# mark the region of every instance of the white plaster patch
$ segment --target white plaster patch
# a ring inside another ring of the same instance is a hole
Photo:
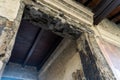
[[[112,65],[112,69],[114,74],[116,78],[116,80],[120,80],[120,71],[116,68],[113,66]]]
[[[1,60],[0,63],[0,72],[3,66],[3,62]]]
[[[20,4],[20,0],[0,0],[0,16],[4,17],[11,21],[14,21],[15,17],[16,18]]]

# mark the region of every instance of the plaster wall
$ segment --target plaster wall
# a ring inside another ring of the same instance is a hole
[[[112,22],[107,19],[104,19],[100,24],[96,26],[96,30],[98,31],[98,35],[96,32],[97,37],[96,38],[98,44],[104,56],[113,72],[117,80],[119,80],[120,78],[120,68],[119,70],[120,64],[119,66],[120,62],[119,60],[120,50],[119,52],[120,46],[120,36],[119,32],[120,34],[120,29],[119,25],[116,25],[116,24]]]
[[[70,1],[67,3],[70,3],[66,5],[61,3],[58,6],[58,0],[51,2],[53,0],[48,0],[48,4],[45,0],[37,0],[40,4],[43,1],[43,5],[44,5],[48,6],[43,10],[45,11],[52,12],[52,10],[54,10],[59,13],[56,14],[62,14],[59,12],[61,12],[66,15],[64,16],[67,18],[66,22],[72,23],[76,22],[78,26],[76,27],[79,28],[86,32],[89,32],[89,30],[93,30],[95,33],[95,38],[100,37],[106,40],[119,46],[120,44],[120,39],[119,30],[116,25],[108,20],[103,20],[100,24],[96,26],[92,25],[93,21],[93,13],[88,9],[82,5],[75,4],[76,3],[71,2],[71,0],[67,0]],[[22,14],[24,5],[23,6],[20,2],[20,0],[1,0],[0,3],[0,62],[1,60],[0,65],[3,65],[0,70],[1,70],[0,72],[2,73],[4,66],[7,62],[9,59],[14,43],[17,31],[18,30],[21,19]],[[60,56],[55,59],[50,67],[47,68],[47,72],[46,70],[42,75],[38,75],[41,80],[73,80],[72,73],[79,69],[80,70],[82,69],[81,64],[81,63],[78,52],[76,50],[76,43],[73,41],[66,47],[64,51],[60,52]],[[71,4],[75,6],[67,6],[67,5],[71,5]],[[74,7],[78,7],[79,5],[79,9]],[[81,25],[79,27],[79,23],[83,25]],[[35,8],[38,9],[38,8],[39,7]],[[65,0],[63,1],[66,2]],[[47,3],[48,5],[45,4]],[[87,25],[87,29],[86,27]],[[54,79],[53,77],[54,75]]]
[[[6,64],[8,61],[11,55],[11,51],[12,51],[16,35],[18,30],[22,15],[24,6],[25,5],[21,4],[20,0],[0,0],[0,78],[2,75],[3,70],[4,72],[4,66],[5,68]],[[19,10],[19,14],[18,12]]]
[[[77,71],[78,70],[82,71],[82,66],[79,54],[76,50],[76,46],[77,48],[75,41],[73,41],[67,45],[61,53],[60,51],[60,55],[53,61],[47,69],[47,70],[42,73],[42,75],[40,72],[39,79],[40,80],[74,80],[73,73]]]

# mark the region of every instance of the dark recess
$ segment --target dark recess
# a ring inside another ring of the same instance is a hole
[[[87,80],[102,80],[100,76],[99,70],[98,70],[96,65],[94,56],[93,56],[87,41],[85,39],[85,47],[83,52],[83,50],[79,52],[80,54],[80,58],[82,63],[83,69],[86,79]],[[85,52],[84,53],[84,51],[85,51]]]
[[[18,31],[14,46],[14,48],[13,48],[11,57],[9,61],[11,62],[18,63],[23,65],[23,64],[25,65],[36,66],[39,70],[40,68],[45,62],[56,48],[63,38],[59,36],[48,30],[43,30],[42,34],[41,32],[42,30],[43,29],[38,26],[33,25],[33,24],[26,20],[22,20],[21,23],[20,27]],[[31,49],[33,45],[34,44],[37,37],[40,32],[41,35],[37,44],[35,47],[35,49],[34,49],[32,54],[31,55],[28,59],[28,61],[24,64],[24,63],[26,59],[29,54],[29,52]]]

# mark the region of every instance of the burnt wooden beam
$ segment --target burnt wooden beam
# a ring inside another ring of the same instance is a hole
[[[97,7],[93,9],[94,14],[95,13],[94,17],[98,17],[96,16],[100,15],[100,13],[113,1],[111,0],[101,0],[101,2],[96,6]]]
[[[114,15],[109,18],[111,20],[119,16],[120,16],[120,12],[118,12],[118,13]]]
[[[110,18],[118,13],[120,13],[120,5],[112,11],[107,17]]]
[[[88,0],[84,3],[85,6],[89,6],[87,5],[93,0]]]
[[[95,13],[94,18],[94,24],[97,25],[101,20],[102,22],[102,18],[103,19],[111,12],[120,4],[120,0],[115,0],[113,1],[103,10],[98,13],[100,14]]]
[[[83,0],[75,0],[78,2],[83,3]]]
[[[116,21],[116,24],[119,24],[120,22],[120,20]]]
[[[32,46],[28,53],[28,55],[27,55],[23,64],[23,68],[25,66],[34,52],[35,49],[41,37],[44,32],[44,29],[43,29],[41,30],[40,30],[35,41]]]
[[[95,7],[96,9],[96,6],[102,1],[100,0],[92,0],[88,6],[89,7],[93,10]]]

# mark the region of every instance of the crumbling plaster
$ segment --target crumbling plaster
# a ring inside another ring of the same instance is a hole
[[[81,32],[85,32],[94,34],[95,38],[100,37],[110,42],[110,43],[114,43],[115,45],[120,46],[120,37],[119,33],[120,31],[120,27],[119,29],[117,24],[116,26],[116,24],[112,22],[107,19],[105,19],[100,23],[97,25],[93,25],[93,14],[91,10],[87,8],[80,4],[78,4],[71,0],[61,0],[63,1],[55,0],[56,1],[52,0],[37,0],[35,1],[39,4],[37,5],[35,4],[31,2],[31,3],[26,0],[26,3],[31,5],[31,4],[33,5],[35,9],[39,11],[39,10],[44,12],[45,13],[49,15],[51,15],[62,20],[60,21],[63,23],[67,23],[71,25],[72,28],[74,26],[75,29],[80,31],[81,29]],[[60,4],[57,3],[62,3]],[[63,16],[60,16],[61,15]]]
[[[1,64],[0,71],[0,78],[1,76],[3,71],[6,65],[6,64],[8,61],[11,55],[11,52],[13,48],[13,46],[15,42],[16,35],[18,30],[21,19],[23,13],[24,5],[21,1],[20,3],[20,0],[0,0],[0,62],[1,60],[0,66]]]
[[[69,28],[72,29],[82,32],[87,32],[85,33],[93,34],[95,39],[97,39],[97,37],[101,37],[107,40],[108,39],[104,37],[102,36],[106,33],[102,33],[98,27],[101,28],[100,26],[104,26],[100,24],[96,26],[93,25],[93,14],[90,10],[85,7],[81,5],[79,5],[74,2],[71,1],[73,0],[67,0],[67,3],[66,0],[62,0],[63,2],[63,3],[58,0],[35,0],[35,2],[34,2],[30,0],[24,0],[24,3],[29,6],[30,6],[36,10],[38,11],[38,15],[40,10],[42,12],[43,12],[48,15],[55,17],[52,19],[56,19],[56,18],[60,19],[61,24],[68,23],[70,25]],[[16,35],[17,31],[18,30],[22,15],[23,9],[24,8],[22,4],[20,5],[20,1],[20,0],[12,0],[7,1],[1,0],[0,2],[0,6],[3,6],[1,7],[0,8],[0,17],[1,15],[0,22],[0,46],[1,54],[5,53],[7,57],[7,59],[6,63],[7,62],[10,56],[12,50]],[[4,60],[6,60],[2,58],[6,58],[3,54],[0,59],[4,63]],[[109,37],[109,40],[111,40],[115,42],[113,38],[110,37],[112,36],[106,36]],[[102,23],[107,25],[110,23],[104,23],[105,21],[104,19]],[[113,34],[107,30],[106,32]],[[114,39],[120,38],[117,36],[116,36],[117,38]],[[51,28],[51,24],[49,27]],[[23,7],[21,8],[20,6],[21,6]],[[9,14],[7,13],[10,12]],[[60,25],[55,25],[58,26]],[[36,17],[36,14],[35,15]]]

